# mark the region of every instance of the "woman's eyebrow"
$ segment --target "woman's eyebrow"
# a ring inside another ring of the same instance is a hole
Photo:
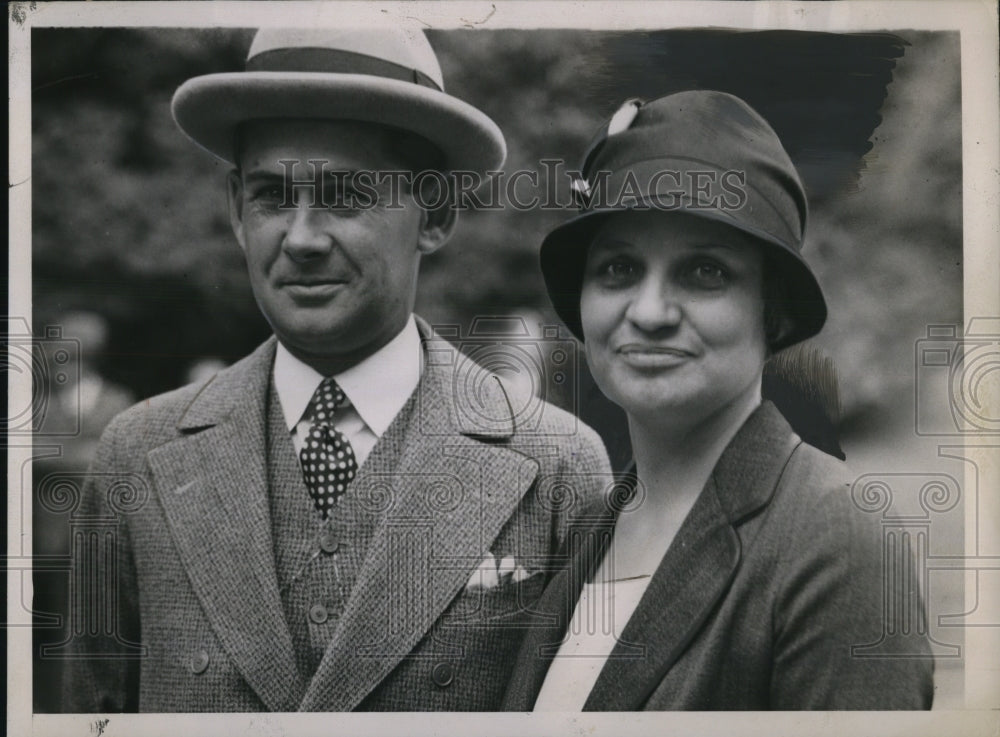
[[[628,250],[633,246],[626,241],[618,239],[604,239],[598,238],[591,244],[590,251],[592,253],[602,251],[610,251],[612,252]]]
[[[691,244],[691,250],[723,250],[729,252],[739,252],[743,250],[744,246],[730,244],[718,241],[707,241]]]

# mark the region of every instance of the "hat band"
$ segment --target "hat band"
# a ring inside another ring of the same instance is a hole
[[[574,193],[582,214],[595,209],[629,209],[636,206],[651,206],[655,209],[687,211],[708,215],[795,251],[801,250],[805,226],[805,202],[798,181],[771,171],[751,161],[742,161],[742,171],[728,170],[714,162],[687,156],[670,155],[606,169],[608,176],[599,184],[596,175],[602,170],[600,165],[586,173],[592,181],[581,181]]]
[[[368,55],[335,49],[316,47],[299,47],[274,49],[261,52],[248,59],[246,63],[246,72],[312,72],[342,74],[361,74],[413,83],[440,91],[441,87],[429,76],[418,70]]]

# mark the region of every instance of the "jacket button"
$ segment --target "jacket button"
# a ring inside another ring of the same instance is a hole
[[[319,543],[321,550],[325,553],[331,555],[337,551],[339,547],[339,542],[336,536],[332,531],[326,530],[321,535]]]
[[[436,664],[432,669],[431,675],[433,681],[438,687],[445,688],[451,685],[454,679],[454,667],[449,663],[442,662]]]
[[[309,611],[309,616],[312,622],[316,624],[324,624],[328,619],[329,615],[326,607],[321,604],[314,604]]]
[[[201,650],[192,656],[190,660],[189,666],[192,673],[197,675],[203,673],[207,670],[210,660],[208,653],[204,650]]]

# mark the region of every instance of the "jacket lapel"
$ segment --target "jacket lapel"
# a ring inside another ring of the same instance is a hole
[[[584,710],[638,710],[660,679],[682,652],[714,604],[725,590],[738,564],[740,552],[739,539],[720,508],[713,484],[709,481],[658,568],[640,602],[621,634],[621,639],[612,652],[584,706]],[[631,656],[623,647],[626,643],[632,646]],[[640,648],[641,656],[635,657],[635,647]]]
[[[179,555],[216,635],[243,676],[270,711],[294,711],[305,687],[295,665],[293,646],[281,606],[274,563],[267,490],[265,429],[267,393],[275,346],[273,338],[254,353],[215,377],[192,402],[178,426],[184,436],[148,453],[159,498]]]
[[[766,402],[751,415],[723,453],[710,478],[658,568],[585,703],[584,710],[640,710],[672,666],[685,651],[728,588],[739,566],[743,543],[739,534],[740,523],[768,504],[793,448],[800,442],[772,403]],[[627,657],[634,645],[644,649],[642,658]]]
[[[400,460],[394,469],[363,468],[352,490],[365,503],[380,505],[382,515],[352,592],[331,643],[299,707],[305,711],[354,709],[426,635],[448,604],[461,591],[538,473],[537,461],[502,446],[514,431],[508,401],[500,384],[490,376],[479,387],[476,407],[462,406],[456,398],[456,387],[463,388],[463,364],[470,371],[479,369],[459,356],[454,346],[434,338],[423,323],[426,367],[416,392],[400,415],[410,416],[402,434]],[[440,643],[441,653],[424,653],[458,655]]]
[[[603,503],[586,510],[572,521],[567,530],[564,543],[553,564],[562,566],[547,585],[541,597],[532,607],[537,624],[528,631],[520,649],[514,672],[516,676],[508,685],[504,700],[503,711],[530,711],[533,707],[552,661],[566,637],[569,624],[584,584],[592,578],[594,570],[601,561],[613,534],[617,515],[608,504]]]

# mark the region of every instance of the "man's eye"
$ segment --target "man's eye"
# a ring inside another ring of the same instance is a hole
[[[351,208],[357,210],[372,209],[378,202],[377,198],[372,191],[350,188],[345,191],[345,197],[346,201]]]
[[[324,193],[324,203],[327,208],[337,213],[355,213],[370,209],[378,205],[378,199],[371,191],[349,187],[338,187],[329,187]]]
[[[267,204],[278,203],[283,203],[285,200],[285,193],[283,187],[279,185],[267,185],[255,190],[253,196],[256,201]]]

